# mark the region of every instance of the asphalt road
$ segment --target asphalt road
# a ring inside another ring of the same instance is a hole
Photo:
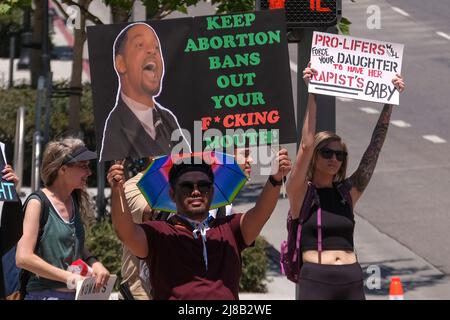
[[[359,0],[355,3],[344,1],[343,14],[352,21],[351,34],[355,36],[395,42],[406,44],[402,73],[407,83],[407,90],[400,98],[400,106],[393,111],[392,120],[397,121],[397,125],[391,124],[386,142],[370,185],[356,208],[357,213],[362,216],[383,232],[402,243],[445,273],[450,273],[450,241],[447,235],[450,228],[450,191],[450,110],[449,106],[450,96],[450,40],[436,32],[443,32],[450,35],[450,24],[447,18],[450,14],[450,8],[441,1],[425,1],[397,0],[376,2],[381,11],[381,29],[367,29],[367,8],[373,1]],[[368,107],[378,110],[382,109],[380,105],[360,101],[344,102],[337,99],[337,132],[345,138],[351,153],[350,173],[355,169],[361,156],[365,149],[378,116],[361,111],[358,107]],[[437,136],[444,143],[435,143],[424,138],[425,135]]]

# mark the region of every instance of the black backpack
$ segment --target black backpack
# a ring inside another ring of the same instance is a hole
[[[4,202],[3,205],[1,217],[0,236],[0,299],[4,299],[19,288],[16,280],[18,275],[18,271],[15,264],[16,245],[22,235],[23,227],[23,217],[22,204],[20,200],[16,202]]]
[[[26,294],[26,287],[32,273],[31,272],[17,267],[15,261],[15,254],[17,243],[11,250],[15,250],[8,255],[7,259],[12,261],[8,261],[9,268],[9,272],[5,274],[5,283],[8,282],[10,288],[14,288],[15,291],[5,292],[6,299],[11,300],[23,300]],[[50,204],[48,199],[42,191],[38,189],[38,191],[31,193],[27,198],[21,210],[21,222],[23,225],[23,220],[26,207],[32,196],[37,196],[41,203],[41,211],[39,229],[38,235],[34,252],[37,252],[39,248],[39,244],[46,224],[48,219]]]

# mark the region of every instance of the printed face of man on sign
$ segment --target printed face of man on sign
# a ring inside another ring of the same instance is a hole
[[[160,105],[155,99],[161,93],[165,67],[159,39],[153,28],[144,23],[134,23],[125,27],[116,37],[113,47],[113,65],[119,80],[119,86],[116,98],[116,103],[107,117],[104,125],[100,157],[100,161],[111,160],[117,160],[126,158],[137,159],[150,156],[155,156],[168,154],[174,146],[170,138],[175,130],[181,130],[176,117],[170,110]],[[187,141],[181,132],[182,140]]]
[[[131,27],[120,35],[116,41],[115,56],[115,66],[120,78],[122,90],[127,96],[146,105],[153,106],[153,97],[159,95],[161,88],[161,82],[164,71],[164,65],[159,41],[153,29],[145,24],[138,24]]]

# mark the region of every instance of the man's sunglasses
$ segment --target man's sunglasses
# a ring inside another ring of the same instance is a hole
[[[336,155],[336,159],[341,162],[346,159],[347,155],[347,152],[340,150],[335,150],[328,148],[324,147],[326,148],[321,148],[319,151],[320,155],[325,159],[331,159],[333,156],[334,153]]]
[[[191,195],[195,188],[202,194],[207,194],[211,191],[212,183],[207,181],[201,181],[197,183],[185,182],[183,182],[179,184],[180,191],[185,195]]]

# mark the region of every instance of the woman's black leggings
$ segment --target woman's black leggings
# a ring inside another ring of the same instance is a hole
[[[311,263],[305,262],[300,270],[299,283],[299,300],[365,300],[364,289],[364,278],[361,266],[357,263],[346,265],[328,265]]]

